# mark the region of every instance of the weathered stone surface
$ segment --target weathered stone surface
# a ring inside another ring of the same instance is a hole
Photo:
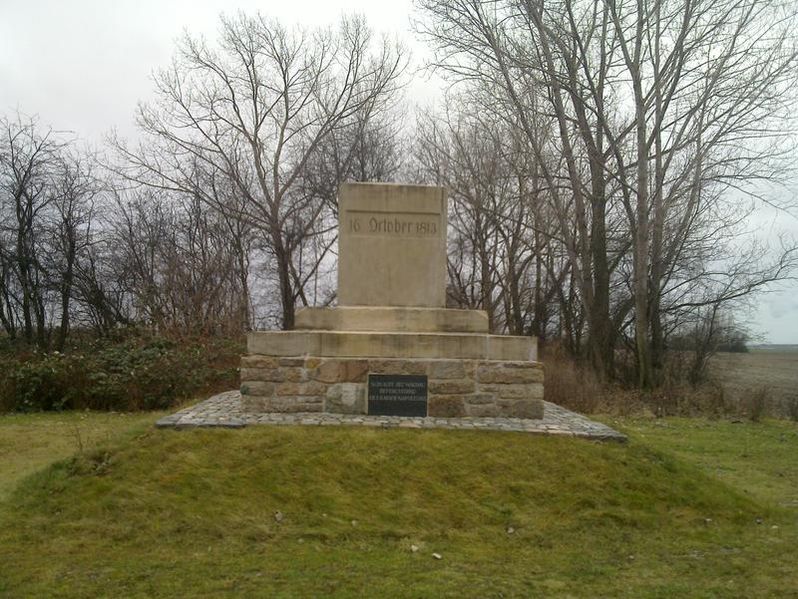
[[[477,405],[494,404],[496,401],[496,396],[490,393],[475,393],[464,396],[464,400],[467,405]]]
[[[324,411],[333,413],[352,414],[367,414],[366,389],[363,384],[353,383],[338,383],[330,386],[327,391]]]
[[[338,383],[342,378],[342,362],[335,360],[329,360],[324,362],[316,368],[312,374],[311,378],[316,381],[327,383]]]
[[[242,381],[246,380],[253,381],[282,382],[285,380],[283,370],[276,368],[241,368],[240,373],[240,377]]]
[[[473,376],[475,363],[463,360],[435,360],[429,362],[428,374],[431,379],[462,379],[468,376]]]
[[[327,385],[319,382],[311,381],[310,382],[300,383],[287,382],[276,385],[275,390],[275,395],[280,396],[322,396],[326,395],[327,389]]]
[[[447,203],[445,189],[440,187],[370,183],[350,183],[340,186],[338,200],[339,214],[338,302],[342,306],[414,306],[443,308],[445,304]]]
[[[302,382],[307,381],[309,377],[307,372],[304,368],[300,367],[284,367],[282,370],[284,374],[284,380],[288,382]]]
[[[241,382],[240,390],[242,395],[265,396],[270,396],[274,394],[275,388],[275,383],[258,381],[245,380]]]
[[[533,354],[536,343],[535,338],[501,336],[471,333],[408,333],[384,332],[317,331],[260,331],[247,334],[249,354],[262,354],[268,356],[281,356],[280,365],[301,365],[308,357],[331,358],[370,358],[469,360],[528,361]]]
[[[498,398],[517,399],[542,399],[542,385],[538,383],[512,383],[508,384],[492,383],[489,384],[479,383],[479,391],[495,394]]]
[[[457,394],[467,394],[475,391],[475,383],[473,379],[467,379],[455,380],[451,380],[429,381],[428,385],[429,393],[446,395]]]
[[[516,383],[543,383],[543,371],[541,365],[537,363],[530,363],[526,366],[516,365],[509,367],[503,364],[501,366],[488,363],[483,363],[478,367],[476,375],[478,383],[501,383],[505,384]]]
[[[382,306],[339,306],[334,308],[318,308],[308,307],[298,310],[296,314],[295,327],[300,330],[364,331],[389,332],[450,332],[489,333],[487,312],[476,310]]]
[[[307,359],[303,358],[287,357],[279,358],[279,365],[283,367],[303,367]]]
[[[541,383],[537,383],[529,385],[530,391],[531,394],[529,398],[535,400],[542,401],[544,397],[544,386],[543,382],[539,382]]]
[[[466,415],[470,417],[496,417],[500,416],[500,410],[498,406],[494,404],[484,404],[482,405],[466,404],[465,409]]]
[[[452,418],[465,416],[465,410],[462,397],[454,396],[430,396],[428,400],[428,416],[433,417]]]
[[[542,370],[538,364],[515,362],[497,362],[466,360],[329,358],[313,357],[303,358],[284,358],[277,360],[285,365],[272,368],[242,368],[242,391],[245,396],[271,397],[276,402],[256,404],[269,408],[278,404],[281,411],[304,408],[299,403],[307,397],[324,399],[324,409],[331,412],[344,413],[365,413],[367,409],[366,386],[368,374],[428,375],[429,405],[437,404],[430,413],[439,413],[520,418],[532,418],[541,411],[543,386],[541,382],[516,382],[542,378]],[[477,382],[477,378],[483,380],[499,382]],[[315,367],[308,371],[307,365]]]
[[[288,331],[269,331],[267,332],[250,332],[247,336],[247,350],[250,355],[257,354],[268,356],[287,357],[310,356],[321,356],[320,338],[318,332]]]
[[[419,375],[425,375],[427,372],[428,362],[421,360],[378,360],[369,360],[369,372],[375,374],[396,374]]]
[[[342,378],[342,382],[361,383],[366,382],[369,369],[369,364],[368,360],[348,360],[342,363],[343,369]]]
[[[241,364],[242,368],[274,369],[279,366],[279,358],[262,355],[246,355],[241,357]]]
[[[322,356],[336,357],[413,358],[480,358],[486,355],[486,336],[473,334],[432,334],[345,332],[320,331]]]

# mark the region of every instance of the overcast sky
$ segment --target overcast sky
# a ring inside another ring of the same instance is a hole
[[[116,127],[123,136],[134,136],[133,117],[137,102],[151,97],[152,86],[150,76],[153,70],[169,64],[175,41],[185,30],[214,39],[220,14],[259,10],[286,23],[299,22],[308,25],[325,25],[335,23],[342,13],[361,12],[375,30],[396,34],[403,38],[418,60],[424,51],[413,39],[409,29],[411,0],[263,0],[259,1],[163,0],[0,0],[0,113],[8,113],[18,108],[26,114],[38,114],[43,122],[59,129],[71,130],[93,143],[100,143],[105,133]],[[763,296],[749,316],[755,332],[762,333],[768,342],[798,344],[798,283],[782,284],[782,289]],[[750,226],[761,236],[773,238],[779,231],[787,231],[798,238],[798,218],[762,207]],[[418,76],[410,90],[417,99],[428,100],[433,86]]]

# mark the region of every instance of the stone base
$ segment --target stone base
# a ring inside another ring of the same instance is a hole
[[[248,354],[281,357],[315,356],[329,358],[347,357],[354,358],[454,359],[504,361],[535,361],[537,354],[537,340],[533,337],[479,334],[475,333],[432,333],[306,330],[251,332],[247,338]]]
[[[457,310],[446,308],[407,308],[364,306],[339,306],[335,308],[301,308],[297,310],[295,325],[298,330],[319,331],[344,331],[410,333],[488,333],[488,314],[482,310]]]
[[[368,374],[393,374],[424,375],[428,376],[428,416],[443,417],[484,417],[543,418],[543,371],[541,362],[477,359],[446,359],[363,357],[284,357],[261,355],[242,356],[241,369],[241,388],[242,406],[245,412],[324,412],[350,414],[368,414],[367,381]]]
[[[404,307],[339,306],[334,308],[308,307],[299,309],[295,316],[295,328],[301,330],[376,332],[448,333],[455,332],[488,334],[488,320],[487,313],[480,310]]]

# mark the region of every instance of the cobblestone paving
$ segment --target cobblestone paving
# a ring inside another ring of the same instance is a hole
[[[492,418],[458,418],[410,417],[353,415],[322,413],[246,413],[241,411],[240,392],[229,391],[214,396],[204,401],[158,420],[155,426],[165,428],[184,428],[207,427],[239,428],[255,424],[277,425],[360,426],[424,429],[435,428],[473,430],[494,430],[577,437],[598,440],[627,441],[626,436],[603,424],[549,402],[544,402],[544,417],[540,419]]]

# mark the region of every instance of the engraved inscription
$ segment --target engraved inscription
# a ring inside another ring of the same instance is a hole
[[[414,399],[423,398],[426,392],[426,382],[421,380],[400,381],[394,380],[383,380],[377,379],[371,381],[372,385],[371,390],[373,395],[382,400],[389,401],[400,401],[408,399]]]
[[[414,416],[427,416],[427,377],[419,375],[385,375],[369,374],[368,381],[368,413],[379,415]]]
[[[347,230],[352,235],[411,237],[434,237],[440,232],[440,216],[433,214],[391,214],[381,213],[351,212],[346,214]]]

